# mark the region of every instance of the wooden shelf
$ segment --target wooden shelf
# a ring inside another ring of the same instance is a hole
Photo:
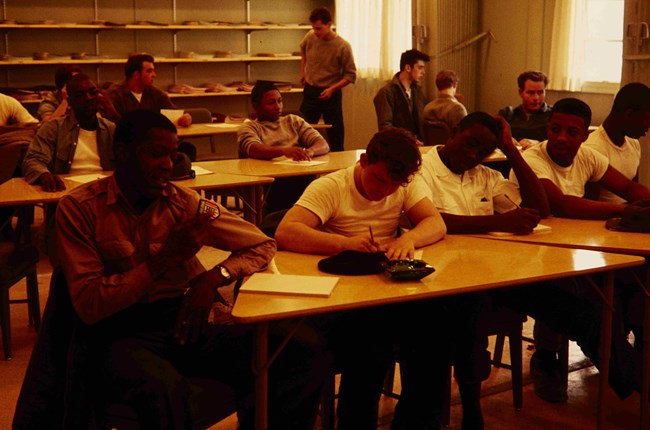
[[[301,24],[279,24],[267,25],[245,24],[194,24],[190,25],[176,24],[154,25],[142,25],[136,24],[116,25],[83,24],[65,23],[60,24],[0,24],[0,30],[46,29],[47,30],[58,29],[71,30],[96,30],[100,31],[109,30],[151,30],[166,31],[171,30],[175,31],[194,30],[238,30],[253,31],[276,30],[310,30],[312,26]]]
[[[625,55],[624,54],[623,59],[629,61],[646,61],[650,60],[650,54],[635,54],[633,55]]]
[[[167,93],[170,98],[195,98],[218,97],[243,96],[249,95],[252,93],[245,91],[233,91],[231,92],[215,92],[193,93],[183,94],[185,93]],[[280,92],[284,94],[299,94],[303,92],[303,88],[293,88],[290,90],[281,90]],[[18,100],[23,104],[39,104],[43,99],[29,99],[27,100]]]
[[[251,93],[247,91],[234,91],[232,92],[216,92],[194,93],[185,94],[181,93],[167,93],[170,98],[177,98],[210,97],[239,96],[250,95]],[[279,92],[286,94],[302,93],[304,89],[300,88],[293,88],[290,90],[282,90]]]
[[[4,61],[0,61],[0,66],[25,66],[62,65],[80,65],[87,64],[91,65],[112,64],[117,64],[122,65],[126,62],[126,58],[94,58],[79,60],[74,60],[67,57],[52,57],[47,60],[36,60],[26,57],[16,57],[15,59]],[[242,63],[263,62],[292,61],[300,60],[301,56],[286,56],[272,57],[250,56],[238,56],[223,58],[214,58],[206,55],[192,58],[168,58],[156,56],[156,63],[182,64],[185,63]]]

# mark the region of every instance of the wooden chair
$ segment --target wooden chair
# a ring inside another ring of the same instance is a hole
[[[96,374],[87,349],[85,327],[75,312],[71,302],[65,278],[61,269],[57,268],[52,273],[49,296],[43,317],[43,325],[30,359],[17,404],[14,423],[17,428],[72,428],[136,430],[140,428],[136,413],[129,405],[106,398],[102,395],[105,390],[88,382]],[[201,414],[197,419],[197,427],[206,428],[236,412],[239,404],[232,388],[222,382],[200,378],[188,378],[192,391],[197,395],[193,398],[200,406]]]
[[[206,108],[188,108],[184,110],[184,113],[189,114],[192,118],[192,123],[195,124],[213,123],[212,113]],[[211,152],[214,153],[216,152],[216,146],[211,136],[210,141]]]
[[[13,240],[0,242],[0,327],[2,331],[3,349],[5,359],[10,359],[12,355],[11,346],[11,335],[10,304],[17,303],[28,303],[29,324],[38,330],[40,325],[40,308],[36,266],[39,260],[39,254],[37,248],[31,244],[29,239],[30,219],[30,211],[21,209],[16,211],[18,218]],[[9,145],[0,146],[0,184],[11,178],[19,160],[23,145]],[[26,278],[27,299],[10,300],[9,295],[10,288]],[[13,217],[10,216],[4,224],[10,224]],[[1,230],[6,225],[0,225]]]

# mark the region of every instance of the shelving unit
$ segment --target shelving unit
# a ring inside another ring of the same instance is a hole
[[[236,81],[251,83],[258,79],[292,82],[296,88],[286,92],[285,109],[297,110],[297,94],[302,93],[298,82],[300,57],[295,55],[302,37],[311,27],[305,23],[310,10],[323,4],[333,7],[333,1],[303,0],[222,0],[215,2],[203,0],[60,0],[54,3],[43,0],[3,0],[0,28],[0,52],[6,55],[0,59],[0,86],[11,88],[27,88],[39,85],[51,85],[55,69],[62,65],[78,65],[99,83],[118,82],[123,79],[123,65],[131,52],[148,52],[156,58],[157,86],[163,90],[173,83],[200,86],[205,83],[225,83]],[[180,107],[206,107],[214,111],[245,115],[251,111],[247,92],[222,93],[170,94]],[[33,60],[34,52],[49,52],[48,60]],[[216,51],[231,51],[230,57],[213,57]],[[72,59],[69,53],[85,53],[84,59]],[[189,58],[180,58],[179,51],[190,54]],[[39,101],[29,99],[28,105]],[[257,54],[266,54],[278,56],[261,56]]]

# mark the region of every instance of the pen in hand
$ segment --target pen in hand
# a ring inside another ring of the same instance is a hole
[[[368,227],[371,240],[372,244],[376,247],[379,248],[379,245],[375,240],[372,228],[370,225]]]
[[[503,194],[506,199],[516,207],[514,208],[520,209],[520,206],[511,199],[507,194]]]

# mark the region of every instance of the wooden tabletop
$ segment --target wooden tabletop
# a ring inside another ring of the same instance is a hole
[[[188,127],[177,127],[177,135],[180,137],[191,137],[212,136],[222,134],[232,134],[238,131],[242,124],[243,123],[199,123],[197,124],[193,124]],[[311,124],[312,127],[316,129],[324,129],[331,128],[331,124]]]
[[[325,161],[325,163],[313,166],[309,166],[304,163],[297,162],[293,164],[278,164],[278,160],[238,159],[208,161],[193,163],[212,171],[232,174],[255,175],[266,176],[276,178],[284,177],[327,174],[354,165],[363,151],[349,150],[350,151],[333,152],[314,158],[315,161]]]
[[[552,217],[542,220],[541,224],[552,227],[551,231],[527,235],[514,235],[498,237],[487,235],[472,235],[476,237],[541,244],[573,248],[578,248],[608,252],[614,252],[637,255],[650,255],[650,234],[608,230],[605,226],[605,221],[599,220],[581,220]]]
[[[436,271],[420,281],[396,282],[383,275],[355,276],[341,276],[331,296],[326,298],[265,294],[242,292],[238,296],[233,312],[236,322],[250,323],[360,308],[497,288],[641,265],[644,260],[637,256],[542,246],[538,246],[506,241],[492,241],[460,235],[448,235],[445,239],[424,249],[422,259],[435,267]],[[281,274],[332,276],[319,271],[316,263],[325,256],[301,254],[281,250],[274,259]]]
[[[69,179],[69,175],[61,175],[66,186],[66,190],[58,192],[44,192],[40,186],[28,184],[23,178],[13,178],[0,185],[0,206],[32,205],[42,203],[56,202],[73,189],[83,184]],[[272,177],[237,175],[212,171],[215,173],[199,176],[193,179],[189,179],[174,181],[176,184],[197,190],[206,189],[216,189],[240,187],[245,187],[273,183]],[[112,174],[112,172],[102,172],[105,174]]]

